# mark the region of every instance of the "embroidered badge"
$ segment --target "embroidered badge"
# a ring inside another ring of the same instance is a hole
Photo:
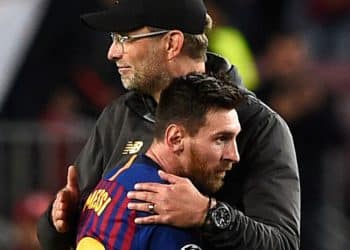
[[[130,154],[134,154],[139,152],[143,145],[143,141],[129,141],[126,145],[122,153],[124,155]]]

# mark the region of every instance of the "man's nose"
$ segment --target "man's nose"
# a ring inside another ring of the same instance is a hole
[[[107,56],[108,60],[114,61],[120,59],[122,57],[123,53],[123,49],[121,45],[116,43],[117,42],[112,42],[112,43],[109,48]]]
[[[238,163],[240,160],[240,156],[238,150],[237,144],[235,140],[234,142],[227,144],[225,148],[223,158],[226,160],[228,160],[234,163]]]

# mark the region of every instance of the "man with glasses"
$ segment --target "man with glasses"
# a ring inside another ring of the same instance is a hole
[[[52,205],[41,219],[38,228],[38,235],[43,249],[66,249],[74,243],[77,217],[76,213],[81,211],[83,205],[78,206],[79,201],[84,201],[102,177],[117,165],[124,165],[132,154],[145,152],[151,144],[154,130],[154,113],[162,90],[170,83],[171,79],[193,72],[203,72],[228,75],[235,80],[236,74],[232,67],[206,53],[208,44],[205,30],[210,27],[210,20],[202,0],[179,0],[175,1],[155,0],[118,0],[115,5],[106,11],[84,15],[82,19],[89,27],[103,31],[112,32],[113,41],[108,52],[108,58],[116,64],[124,87],[130,91],[106,108],[101,115],[88,141],[75,163],[78,174],[73,167],[69,169],[66,186],[58,194]],[[237,108],[242,130],[237,140],[241,158],[240,163],[226,175],[223,188],[211,198],[200,193],[189,180],[167,173],[160,174],[161,178],[170,184],[148,183],[140,183],[135,186],[136,191],[128,193],[128,198],[140,201],[128,203],[128,209],[146,212],[151,210],[155,214],[135,219],[136,224],[166,224],[182,228],[195,227],[199,229],[208,249],[299,249],[300,200],[299,179],[293,142],[288,127],[278,114],[271,110],[258,100],[248,91],[244,89],[246,97]],[[208,203],[215,197],[214,207],[209,208]]]

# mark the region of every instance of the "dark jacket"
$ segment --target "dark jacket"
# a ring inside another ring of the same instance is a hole
[[[227,173],[224,186],[215,197],[219,200],[228,202],[232,207],[234,218],[229,229],[219,232],[208,232],[203,228],[209,249],[262,249],[266,250],[283,249],[299,249],[300,213],[300,193],[299,178],[295,153],[292,137],[286,124],[281,117],[260,101],[251,93],[245,89],[246,97],[237,110],[242,129],[237,141],[241,160],[239,164],[231,171]],[[79,178],[82,195],[85,196],[92,190],[103,174],[120,162],[127,160],[129,155],[137,152],[145,152],[152,142],[152,135],[154,127],[154,112],[157,105],[152,98],[135,92],[129,92],[107,107],[100,116],[92,133],[76,162],[79,170]],[[57,233],[52,225],[49,209],[41,218],[38,227],[38,236],[43,249],[51,250],[56,249],[65,250],[70,241],[74,243],[74,233],[64,234]],[[231,77],[237,77],[235,69],[224,64],[218,67],[231,72]]]

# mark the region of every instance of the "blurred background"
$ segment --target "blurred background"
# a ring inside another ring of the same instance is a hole
[[[302,219],[301,250],[350,250],[350,124],[350,0],[291,0],[269,1],[247,0],[207,0],[208,11],[214,19],[214,28],[209,34],[210,50],[227,57],[238,69],[246,86],[281,115],[288,123],[294,137],[300,171],[302,193]],[[35,221],[53,198],[56,191],[64,184],[68,164],[72,163],[83,145],[96,119],[103,108],[124,92],[114,65],[106,60],[106,54],[110,42],[108,34],[89,30],[80,23],[79,14],[102,9],[114,2],[113,0],[87,0],[83,2],[66,0],[0,0],[0,157],[0,250],[31,250],[38,249],[35,233]]]

